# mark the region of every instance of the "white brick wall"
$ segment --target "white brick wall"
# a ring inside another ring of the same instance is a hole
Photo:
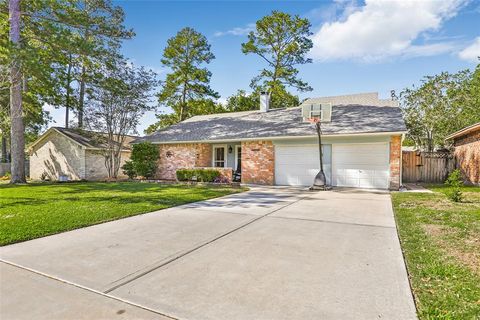
[[[30,155],[30,177],[34,180],[40,180],[43,174],[52,180],[57,180],[60,175],[65,175],[71,180],[83,179],[85,175],[85,164],[84,160],[85,154],[85,150],[79,145],[56,131],[51,131],[41,142],[35,145]]]
[[[104,156],[98,151],[90,150],[86,150],[85,157],[85,164],[86,170],[85,179],[90,180],[103,180],[108,178],[107,168],[106,170]],[[130,157],[130,152],[122,152],[121,159],[120,168]],[[123,179],[128,177],[123,174],[121,167],[118,173],[118,178]]]

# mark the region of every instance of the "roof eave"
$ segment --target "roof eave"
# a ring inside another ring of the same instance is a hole
[[[445,140],[449,140],[457,137],[462,136],[468,133],[477,129],[480,129],[480,122],[464,128],[446,137]]]
[[[200,140],[168,141],[147,141],[153,144],[176,144],[199,143],[222,143],[234,141],[247,141],[270,140],[274,140],[297,139],[303,139],[308,138],[317,137],[316,133],[311,135],[291,136],[258,137],[250,138],[243,138],[221,139]],[[407,131],[385,131],[381,132],[370,132],[348,133],[322,134],[323,137],[339,137],[362,136],[400,135],[407,133]],[[141,141],[137,143],[148,142],[146,141]]]

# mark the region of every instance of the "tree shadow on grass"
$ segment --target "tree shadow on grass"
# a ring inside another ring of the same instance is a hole
[[[67,202],[65,206],[75,206],[76,204],[87,205],[94,207],[100,203],[108,203],[115,207],[121,205],[145,204],[151,206],[163,206],[161,205],[173,206],[185,204],[193,202],[205,200],[220,195],[214,192],[204,192],[192,196],[191,192],[185,192],[161,196],[158,194],[153,193],[145,194],[145,191],[142,195],[128,196],[93,196],[71,197],[64,197],[56,199],[52,198],[45,199],[31,198],[18,198],[16,197],[2,198],[8,202],[0,205],[0,209],[9,208],[15,208],[46,205],[61,202]],[[59,206],[55,207],[60,210]]]

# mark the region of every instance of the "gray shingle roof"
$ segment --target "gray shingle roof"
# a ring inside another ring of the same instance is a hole
[[[398,101],[389,99],[379,99],[377,92],[371,92],[369,93],[362,93],[345,95],[337,96],[331,96],[312,98],[305,100],[301,105],[308,104],[313,104],[330,103],[333,105],[350,105],[352,104],[370,106],[382,106],[398,107]]]
[[[80,144],[87,148],[106,148],[106,134],[92,131],[74,128],[51,127],[58,131]],[[123,148],[129,151],[130,147],[129,142],[139,137],[133,136],[126,136]]]
[[[272,109],[267,112],[255,111],[219,114],[193,117],[187,120],[156,132],[152,134],[136,140],[134,142],[150,141],[156,143],[227,140],[235,140],[292,136],[312,136],[317,135],[313,124],[302,122],[302,111],[300,107],[281,109]],[[402,132],[406,130],[399,107],[387,107],[357,105],[333,105],[332,110],[332,118],[330,123],[322,123],[322,130],[325,135],[392,132]]]

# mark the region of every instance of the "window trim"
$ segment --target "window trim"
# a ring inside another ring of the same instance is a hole
[[[235,165],[233,169],[236,170],[237,170],[238,166],[238,150],[241,149],[242,146],[240,145],[236,145],[235,148],[235,158],[234,165]]]
[[[227,144],[218,144],[212,146],[212,167],[219,168],[227,168],[228,164],[227,163]],[[222,167],[216,167],[215,164],[215,150],[218,148],[224,148],[224,166]]]

